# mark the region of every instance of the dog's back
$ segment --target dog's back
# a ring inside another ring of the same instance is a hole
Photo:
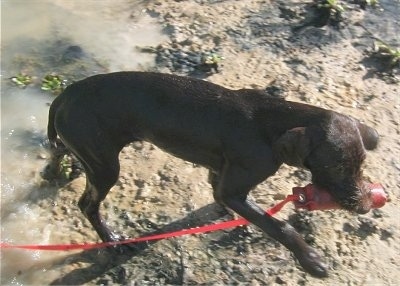
[[[118,145],[122,146],[136,140],[144,140],[152,143],[172,154],[186,160],[209,167],[218,168],[221,160],[222,149],[237,142],[237,148],[246,148],[245,145],[260,140],[271,143],[287,130],[301,124],[305,126],[315,122],[316,117],[320,120],[325,111],[317,108],[310,108],[306,105],[288,102],[282,99],[270,97],[261,91],[248,89],[231,90],[212,83],[197,79],[166,74],[139,72],[118,72],[93,76],[73,84],[66,89],[52,105],[49,116],[49,139],[54,140],[55,130],[53,126],[63,125],[74,126],[80,125],[86,116],[95,117],[103,132],[118,141]],[[66,128],[61,128],[59,136],[63,137]],[[280,124],[274,124],[276,118],[282,118]]]

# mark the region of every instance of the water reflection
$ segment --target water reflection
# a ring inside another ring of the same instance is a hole
[[[62,74],[72,81],[97,73],[120,70],[134,70],[141,66],[153,65],[154,58],[150,55],[137,53],[135,46],[156,45],[165,39],[154,19],[142,12],[138,1],[84,1],[42,0],[38,1],[6,0],[1,2],[2,49],[1,60],[1,241],[12,243],[41,243],[60,242],[59,238],[62,234],[56,222],[49,223],[51,216],[51,209],[41,208],[38,204],[42,199],[56,195],[56,188],[42,185],[39,174],[46,163],[46,130],[48,106],[55,96],[40,90],[41,79],[48,73]],[[50,272],[56,279],[58,270],[49,270],[52,263],[66,254],[43,252],[30,252],[18,250],[1,251],[1,284],[44,284],[44,272],[48,280]],[[24,89],[13,86],[9,78],[24,72],[32,76],[34,83]]]

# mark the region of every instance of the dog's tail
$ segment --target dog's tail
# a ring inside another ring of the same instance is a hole
[[[54,121],[55,123],[55,116],[59,106],[60,106],[61,102],[61,97],[60,99],[60,94],[52,103],[50,106],[48,119],[47,134],[51,148],[56,148],[57,146],[57,132],[55,128]]]
[[[67,150],[62,142],[56,137],[58,136],[57,131],[55,127],[55,120],[56,114],[63,100],[62,101],[61,95],[57,95],[59,96],[54,100],[50,106],[48,118],[47,135],[49,142],[50,148],[50,152],[51,156],[47,165],[41,172],[42,178],[49,181],[56,180],[60,178],[61,171],[60,167],[61,161],[65,154]]]

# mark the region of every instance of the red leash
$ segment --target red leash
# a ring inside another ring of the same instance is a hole
[[[237,219],[219,223],[186,229],[173,232],[154,235],[130,239],[114,242],[93,243],[71,244],[38,245],[13,245],[5,243],[0,243],[0,248],[8,248],[34,250],[42,250],[65,251],[81,249],[89,249],[102,248],[111,246],[127,244],[154,240],[158,240],[192,234],[203,233],[241,226],[250,224],[247,220],[243,218]],[[285,204],[292,201],[299,201],[299,195],[288,195],[285,199],[266,211],[266,214],[272,216],[282,209]]]

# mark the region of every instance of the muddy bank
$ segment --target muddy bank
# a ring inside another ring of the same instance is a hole
[[[398,37],[399,21],[394,17],[400,13],[399,2],[381,1],[381,9],[362,8],[348,1],[340,27],[303,25],[309,9],[308,4],[298,1],[287,2],[253,1],[152,1],[145,6],[146,11],[162,23],[169,39],[147,51],[155,55],[156,63],[152,70],[195,76],[231,88],[267,88],[267,92],[290,100],[310,103],[354,116],[378,130],[382,139],[377,151],[368,153],[364,174],[371,182],[382,182],[390,197],[390,202],[383,208],[364,215],[355,215],[342,211],[308,212],[295,212],[290,205],[276,216],[290,221],[325,258],[330,268],[330,276],[322,281],[305,274],[287,250],[252,226],[200,235],[175,238],[137,246],[136,250],[127,250],[121,254],[100,250],[65,255],[21,273],[16,265],[12,270],[18,279],[25,278],[37,284],[61,284],[110,285],[114,284],[157,285],[344,285],[396,285],[400,278],[398,262],[400,257],[399,198],[400,143],[399,138],[399,98],[398,69],[390,74],[375,62],[367,59],[376,37],[399,47]],[[230,215],[213,203],[211,188],[207,183],[207,173],[205,169],[169,156],[154,146],[145,143],[126,147],[121,154],[121,176],[102,206],[102,211],[111,227],[128,237],[135,237],[156,231],[161,232],[230,219]],[[86,181],[83,175],[58,189],[49,188],[51,196],[40,196],[32,201],[40,215],[54,223],[49,241],[56,243],[96,241],[97,236],[79,211],[76,204]],[[287,195],[293,186],[308,184],[310,177],[309,172],[283,166],[275,175],[257,187],[251,194],[265,209],[277,202],[276,194]],[[206,72],[197,70],[202,55],[215,53],[223,57],[217,73],[213,70]],[[46,275],[38,278],[39,272],[46,268]]]

